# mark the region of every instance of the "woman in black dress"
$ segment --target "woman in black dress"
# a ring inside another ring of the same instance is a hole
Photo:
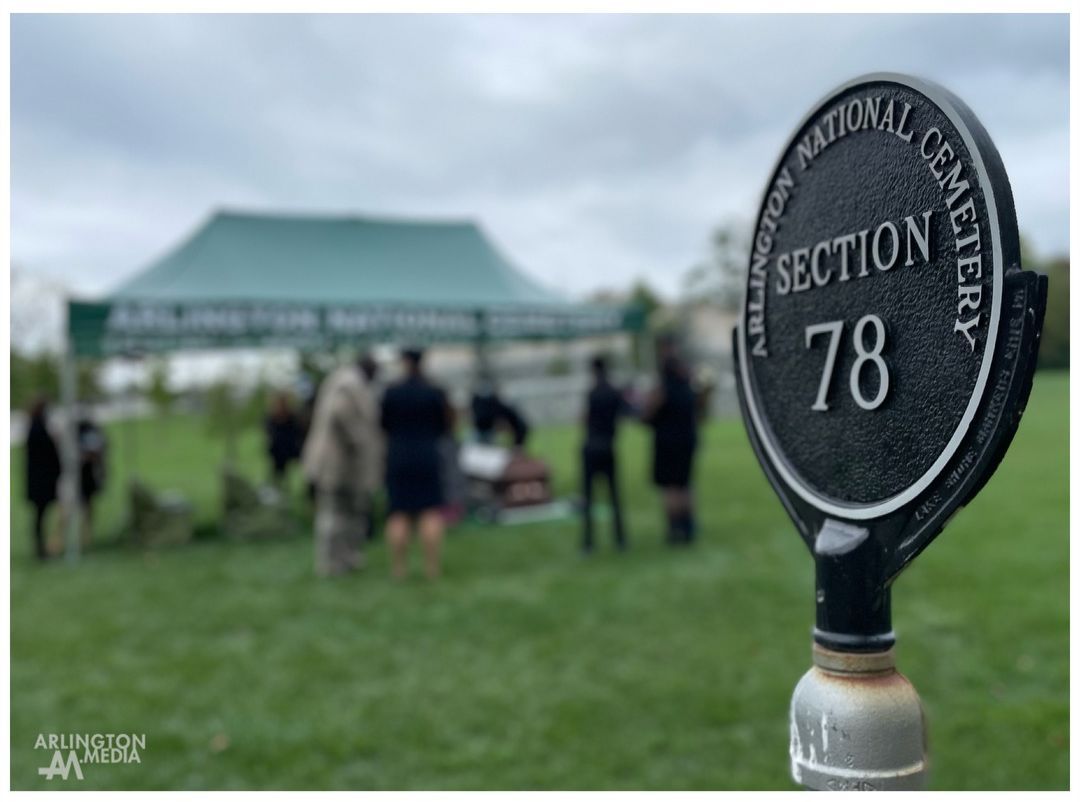
[[[42,561],[48,557],[45,539],[45,519],[48,509],[57,498],[57,486],[61,473],[61,464],[58,449],[47,427],[45,402],[40,400],[35,402],[30,411],[30,424],[25,444],[26,472],[26,496],[33,506],[35,516],[33,533],[36,557]]]
[[[387,389],[382,400],[381,425],[387,436],[386,477],[389,504],[386,531],[391,552],[393,575],[400,580],[407,574],[407,554],[412,524],[416,523],[424,549],[426,575],[433,580],[440,573],[440,554],[444,525],[440,508],[445,503],[441,478],[439,442],[451,429],[450,407],[443,391],[428,381],[421,371],[422,352],[417,348],[403,351],[406,374],[405,378]]]
[[[667,542],[672,545],[687,544],[693,541],[696,533],[691,485],[694,454],[697,446],[697,405],[688,370],[669,345],[662,353],[660,380],[648,402],[643,419],[654,429],[653,464],[653,481],[662,491],[667,522]]]

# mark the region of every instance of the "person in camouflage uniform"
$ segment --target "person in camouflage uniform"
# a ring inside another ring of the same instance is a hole
[[[322,576],[339,575],[361,567],[363,563],[363,544],[367,537],[373,495],[382,483],[383,449],[382,434],[379,427],[379,407],[373,385],[376,371],[374,361],[366,354],[358,362],[341,366],[327,377],[319,391],[311,424],[302,457],[304,473],[315,488],[315,571]]]

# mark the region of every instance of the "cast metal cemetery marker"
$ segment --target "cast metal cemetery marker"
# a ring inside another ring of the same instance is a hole
[[[813,789],[899,789],[924,787],[927,767],[924,720],[916,690],[894,667],[890,599],[891,583],[989,479],[1016,431],[1032,382],[1046,298],[1046,278],[1021,268],[1015,211],[1007,176],[994,144],[969,108],[942,87],[901,75],[873,74],[843,85],[822,100],[797,128],[769,179],[758,215],[735,351],[740,405],[751,442],[766,475],[816,561],[816,608],[812,667],[797,685],[791,705],[791,769],[795,780]]]

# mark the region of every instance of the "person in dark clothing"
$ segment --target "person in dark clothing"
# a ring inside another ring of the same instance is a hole
[[[582,548],[585,553],[591,553],[594,547],[592,508],[592,495],[594,482],[598,477],[607,483],[610,501],[613,511],[615,543],[618,549],[624,550],[627,544],[618,492],[616,469],[617,463],[614,444],[617,430],[618,419],[629,412],[629,406],[623,395],[609,381],[606,359],[598,355],[592,362],[593,385],[588,394],[585,418],[585,439],[582,449],[583,507],[584,526]]]
[[[493,383],[488,378],[482,378],[474,390],[470,405],[471,415],[474,429],[478,440],[482,443],[494,443],[496,428],[500,417],[501,403]]]
[[[494,443],[497,427],[501,424],[509,429],[515,448],[523,448],[528,437],[529,425],[517,408],[503,400],[491,380],[485,377],[478,385],[471,400],[471,413],[478,440],[482,443]]]
[[[279,393],[275,396],[272,409],[266,420],[267,449],[271,464],[273,481],[277,484],[283,483],[289,464],[300,457],[304,434],[299,416],[292,410],[288,396],[284,393]]]
[[[519,409],[510,404],[503,402],[502,413],[502,420],[509,430],[511,435],[513,446],[517,449],[524,449],[525,444],[529,433],[529,426]]]
[[[653,481],[662,491],[667,522],[667,542],[672,545],[689,544],[695,539],[696,531],[691,485],[693,461],[697,445],[697,403],[686,366],[678,357],[672,345],[662,347],[659,382],[647,402],[643,420],[653,428]]]
[[[107,443],[104,433],[89,417],[82,417],[77,424],[77,431],[80,462],[80,498],[83,517],[83,539],[88,542],[93,537],[93,505],[95,497],[100,494],[105,485]]]
[[[421,372],[422,351],[408,348],[402,353],[407,374],[403,380],[387,388],[381,403],[381,425],[386,435],[386,481],[388,497],[387,539],[391,550],[393,575],[400,580],[407,574],[407,556],[411,525],[415,520],[424,548],[426,573],[429,579],[436,579],[440,572],[440,554],[445,524],[440,509],[446,499],[441,479],[439,441],[452,429],[452,412],[445,393],[430,382]]]
[[[36,558],[44,561],[48,556],[45,537],[45,520],[48,509],[57,499],[58,483],[61,473],[61,463],[58,448],[47,427],[47,408],[44,400],[37,400],[30,409],[30,423],[25,444],[26,476],[26,495],[33,507],[35,516],[33,533]]]

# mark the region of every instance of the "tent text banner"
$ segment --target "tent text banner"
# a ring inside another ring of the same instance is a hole
[[[595,336],[640,329],[643,319],[638,309],[612,306],[483,310],[432,308],[404,305],[357,307],[274,303],[173,303],[123,301],[106,303],[70,302],[68,328],[77,356],[101,357],[150,352],[241,347],[288,347],[313,350],[359,341],[406,339],[427,342],[467,342],[479,340],[556,339]]]

